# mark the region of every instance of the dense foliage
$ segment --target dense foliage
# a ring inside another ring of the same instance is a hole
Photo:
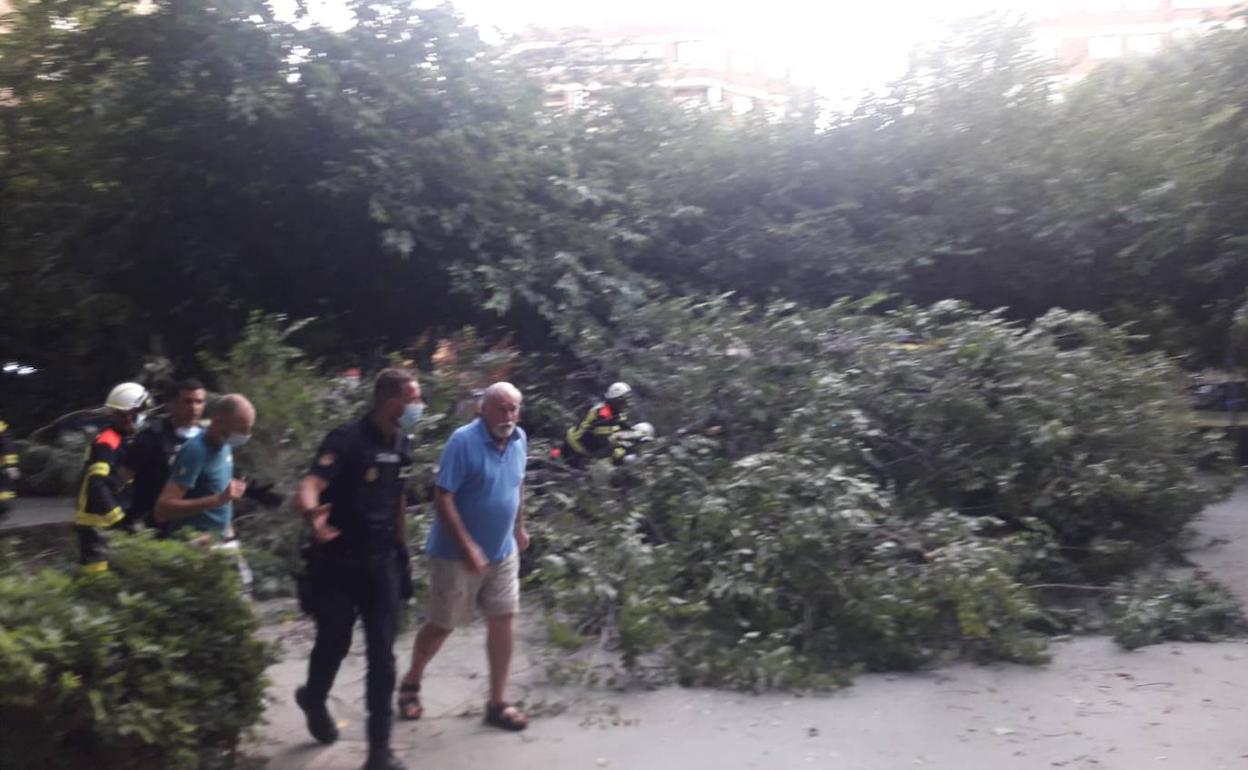
[[[300,335],[308,352],[337,366],[373,366],[385,351],[403,348],[431,329],[509,329],[525,350],[561,353],[581,329],[625,325],[644,302],[673,293],[727,291],[755,300],[790,299],[814,306],[883,289],[924,304],[953,297],[1029,319],[1057,306],[1138,322],[1154,343],[1198,361],[1223,360],[1245,279],[1248,31],[1225,31],[1160,56],[1112,65],[1055,99],[1047,64],[1028,52],[1025,28],[982,20],[917,56],[908,75],[846,115],[823,116],[810,104],[777,121],[684,110],[647,87],[610,91],[594,108],[566,115],[544,112],[534,62],[485,45],[451,10],[356,5],[359,24],[341,33],[278,20],[261,0],[213,3],[165,0],[144,14],[117,0],[16,1],[0,45],[0,267],[0,350],[44,368],[40,378],[2,378],[8,420],[26,430],[132,374],[149,354],[169,356],[180,371],[203,370],[196,351],[224,352],[256,309],[321,320]]]
[[[563,624],[579,634],[617,633],[627,662],[638,664],[645,652],[662,651],[655,663],[693,681],[747,686],[808,685],[838,671],[911,667],[951,654],[1034,661],[1043,650],[1042,633],[1064,629],[1063,621],[1046,616],[1044,585],[1104,585],[1160,556],[1216,492],[1195,477],[1196,460],[1209,449],[1177,395],[1177,370],[1160,355],[1132,353],[1132,338],[1086,315],[1053,311],[1027,327],[953,303],[874,314],[846,303],[815,312],[788,305],[747,311],[723,300],[652,305],[637,346],[585,339],[592,353],[643,386],[644,411],[675,435],[639,470],[567,478],[550,469],[537,519],[542,535],[535,579]]]
[[[1111,601],[1111,617],[1107,628],[1122,647],[1133,649],[1165,641],[1219,641],[1244,632],[1248,627],[1248,620],[1239,601],[1228,589],[1204,576],[1198,575],[1192,578],[1180,579],[1152,576],[1117,585]]]
[[[29,574],[7,551],[0,580],[0,766],[36,770],[118,769],[160,770],[228,767],[243,733],[258,721],[263,710],[266,666],[273,660],[269,646],[251,637],[258,626],[247,603],[239,594],[237,569],[231,560],[178,543],[126,538],[113,552],[111,572],[78,580],[50,567]]]

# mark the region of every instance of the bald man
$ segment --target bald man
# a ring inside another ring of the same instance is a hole
[[[424,669],[454,629],[471,621],[476,610],[486,617],[489,672],[489,694],[485,710],[485,724],[507,730],[524,730],[529,718],[506,701],[506,687],[512,653],[514,619],[519,607],[519,555],[529,544],[522,508],[527,449],[526,433],[518,426],[522,395],[511,383],[499,382],[485,390],[479,418],[456,431],[446,444],[439,464],[435,495],[436,518],[427,545],[431,602],[428,622],[418,631],[410,669],[403,680],[399,695],[400,717],[417,720],[424,713],[419,694]]]
[[[242,395],[230,394],[221,398],[211,409],[211,422],[207,429],[186,442],[174,461],[168,481],[158,497],[154,512],[156,521],[175,529],[188,526],[210,535],[219,543],[234,541],[232,524],[233,504],[246,492],[246,481],[234,478],[233,451],[244,445],[250,438],[256,417],[254,406]]]

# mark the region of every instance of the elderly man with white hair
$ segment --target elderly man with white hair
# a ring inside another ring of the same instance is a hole
[[[519,607],[519,552],[527,548],[530,540],[524,525],[522,506],[527,449],[526,433],[518,426],[522,395],[510,382],[491,385],[484,393],[479,418],[454,432],[443,450],[436,481],[435,506],[438,514],[428,540],[431,605],[428,620],[416,635],[411,666],[400,687],[398,708],[402,719],[419,719],[423,711],[419,692],[425,668],[454,629],[471,621],[476,608],[486,617],[489,670],[489,694],[485,711],[485,724],[508,730],[524,730],[529,718],[506,701],[506,686],[512,654],[514,619]]]

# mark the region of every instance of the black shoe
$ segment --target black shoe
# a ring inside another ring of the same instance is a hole
[[[375,752],[370,751],[368,758],[362,770],[407,770],[407,766],[388,750]]]
[[[324,702],[313,704],[307,696],[306,687],[299,687],[295,693],[295,702],[305,714],[307,728],[312,737],[324,744],[332,744],[339,738],[339,732]]]

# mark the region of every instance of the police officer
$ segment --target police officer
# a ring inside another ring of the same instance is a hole
[[[88,447],[75,517],[75,531],[79,546],[80,563],[83,573],[96,573],[108,570],[106,554],[108,531],[122,522],[125,516],[119,499],[130,477],[129,471],[123,466],[123,444],[143,423],[142,410],[148,399],[148,391],[141,385],[133,382],[116,385],[106,399],[105,410],[110,422],[95,437]]]
[[[295,701],[304,712],[310,734],[321,743],[334,743],[339,733],[325,703],[341,662],[349,649],[356,616],[363,617],[367,648],[368,759],[364,770],[403,770],[404,766],[389,750],[393,712],[391,697],[397,679],[393,645],[396,637],[403,568],[407,558],[404,542],[405,518],[403,487],[411,465],[412,440],[410,435],[424,411],[419,384],[409,372],[387,368],[375,380],[371,410],[362,418],[340,426],[326,437],[296,495],[296,506],[311,523],[316,552],[311,580],[311,602],[316,624],[316,638],[309,663],[307,684],[296,691]]]
[[[632,387],[623,382],[615,382],[607,389],[604,400],[591,407],[581,421],[568,429],[560,454],[568,464],[578,468],[583,467],[592,459],[610,457],[616,465],[623,464],[629,448],[616,441],[618,434],[631,428],[626,412],[632,393]]]
[[[178,452],[185,443],[203,431],[200,422],[204,412],[206,393],[204,385],[197,380],[190,379],[177,383],[168,406],[168,416],[153,420],[133,438],[127,449],[127,464],[134,473],[131,507],[127,515],[131,521],[141,521],[149,527],[157,527],[154,514],[157,498],[169,479],[171,466]]]

